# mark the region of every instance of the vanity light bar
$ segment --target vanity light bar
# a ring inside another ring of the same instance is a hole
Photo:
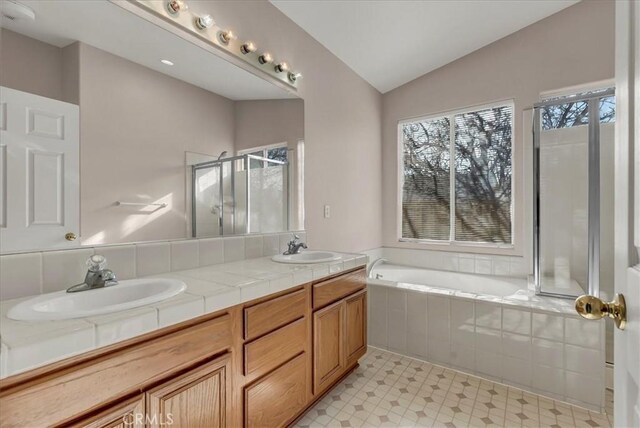
[[[275,61],[272,55],[266,51],[259,52],[255,44],[251,41],[239,41],[237,36],[232,30],[218,27],[210,14],[199,15],[189,10],[188,0],[131,0],[133,4],[139,6],[195,35],[202,39],[260,70],[291,87],[296,88],[298,81],[302,76],[300,72],[293,72],[285,61]],[[110,0],[117,4],[118,0]]]

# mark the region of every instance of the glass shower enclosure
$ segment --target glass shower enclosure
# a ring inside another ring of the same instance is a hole
[[[544,100],[534,106],[533,131],[534,155],[534,281],[537,294],[568,298],[574,298],[583,294],[599,295],[613,285],[613,192],[615,97],[614,87]]]
[[[192,237],[206,237],[258,233],[281,232],[289,229],[289,162],[271,159],[249,154],[192,164],[191,185]]]

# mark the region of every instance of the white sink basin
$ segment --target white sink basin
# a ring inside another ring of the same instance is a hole
[[[14,320],[27,321],[61,320],[105,314],[138,307],[158,302],[174,296],[186,290],[186,284],[180,280],[160,278],[147,278],[145,279],[123,280],[116,285],[85,291],[70,293],[63,291],[45,294],[33,298],[22,302],[11,308],[8,312],[7,317]]]
[[[324,263],[338,260],[342,257],[336,253],[325,251],[303,251],[299,254],[285,255],[281,254],[273,256],[272,260],[279,263],[300,264],[307,264]]]

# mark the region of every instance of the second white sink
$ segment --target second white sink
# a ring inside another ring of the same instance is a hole
[[[125,280],[108,287],[72,293],[64,291],[44,294],[19,303],[8,311],[7,317],[14,320],[30,321],[60,320],[100,315],[130,309],[162,301],[181,293],[186,289],[186,283],[176,279],[154,278],[142,278],[144,279]]]
[[[293,254],[289,255],[279,254],[272,257],[273,261],[281,263],[298,264],[308,264],[323,263],[340,260],[341,256],[336,253],[325,251],[303,251],[297,254]]]

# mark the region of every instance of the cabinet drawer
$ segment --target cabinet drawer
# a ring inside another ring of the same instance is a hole
[[[47,426],[59,424],[77,416],[93,411],[104,404],[140,390],[146,386],[166,378],[179,371],[191,366],[196,362],[232,346],[231,329],[231,316],[227,314],[222,316],[161,337],[134,344],[78,364],[70,368],[57,371],[12,390],[3,391],[0,401],[2,408],[2,420],[0,426]]]
[[[365,270],[362,269],[357,271],[344,275],[322,282],[313,285],[313,308],[315,309],[323,307],[355,292],[366,286]]]
[[[245,375],[250,375],[255,374],[260,375],[264,374],[300,353],[304,351],[305,347],[308,318],[302,318],[269,334],[244,345],[244,365]]]
[[[281,296],[255,305],[244,309],[244,336],[245,340],[249,340],[274,330],[295,320],[304,316],[307,296],[307,291],[303,289],[298,291]]]
[[[274,371],[257,382],[245,388],[245,426],[250,428],[255,427],[282,427],[292,419],[307,404],[307,355],[303,353],[286,364]]]

